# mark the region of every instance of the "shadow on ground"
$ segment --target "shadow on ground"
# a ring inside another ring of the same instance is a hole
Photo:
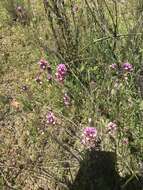
[[[76,177],[74,182],[69,189],[72,190],[143,190],[143,179],[141,176],[135,177],[126,176],[125,178],[121,178],[118,173],[116,169],[116,157],[115,153],[111,152],[100,151],[96,151],[92,151],[87,153],[85,159],[81,162],[81,166]]]

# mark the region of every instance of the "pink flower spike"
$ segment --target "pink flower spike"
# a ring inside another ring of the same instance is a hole
[[[86,127],[83,132],[82,137],[82,144],[88,148],[91,149],[89,148],[94,148],[96,144],[97,132],[96,128],[92,127]]]
[[[65,64],[59,64],[57,68],[57,71],[60,75],[65,76],[67,73],[67,68]]]
[[[67,68],[65,64],[59,64],[57,67],[56,71],[56,75],[55,73],[57,81],[63,84],[66,76],[67,74]]]
[[[84,130],[83,134],[89,137],[89,136],[92,137],[90,136],[96,137],[97,136],[97,132],[96,128],[92,127],[86,127]]]
[[[46,60],[42,59],[37,63],[40,65],[40,69],[45,70],[48,64],[48,62]]]
[[[133,67],[132,64],[131,64],[127,62],[125,63],[123,63],[122,68],[124,71],[129,72],[133,71]]]
[[[56,119],[53,112],[48,112],[47,117],[46,115],[47,121],[48,124],[52,124],[55,125],[56,123]]]
[[[109,122],[107,126],[108,130],[108,132],[111,136],[112,135],[116,132],[117,128],[117,124],[113,122]]]
[[[64,82],[64,78],[65,80],[64,76],[63,76],[58,73],[54,74],[56,75],[56,80],[61,83],[63,84]]]

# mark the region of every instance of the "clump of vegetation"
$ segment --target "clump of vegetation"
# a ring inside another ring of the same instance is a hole
[[[78,1],[52,0],[35,1],[21,0],[23,1],[13,0],[10,1],[4,0],[0,4],[0,31],[1,51],[0,58],[1,62],[0,71],[1,76],[0,95],[0,149],[1,153],[0,160],[0,187],[4,189],[30,189],[34,190],[43,189],[74,189],[73,184],[79,185],[75,186],[82,189],[90,186],[84,185],[85,179],[78,177],[86,171],[92,171],[86,165],[94,166],[91,159],[96,159],[95,164],[99,161],[102,167],[102,159],[100,159],[105,153],[114,155],[113,162],[116,177],[119,178],[116,184],[124,189],[129,189],[136,180],[134,189],[139,190],[142,184],[143,140],[142,113],[143,108],[142,93],[143,92],[142,77],[143,48],[142,41],[143,35],[142,28],[143,4],[142,0],[117,1],[113,0],[90,0]],[[110,187],[110,183],[106,182],[100,172],[87,175],[88,178],[96,176],[96,187],[107,189],[106,184]],[[77,183],[76,179],[80,179],[81,186]],[[86,170],[82,171],[83,165]]]
[[[7,13],[9,16],[10,20],[14,22],[18,22],[22,24],[24,24],[24,25],[29,23],[31,18],[33,15],[31,7],[30,1],[25,2],[24,0],[13,0],[9,1],[7,0],[3,0],[2,3],[3,6],[7,12]]]

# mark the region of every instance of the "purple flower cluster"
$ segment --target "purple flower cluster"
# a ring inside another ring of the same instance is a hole
[[[128,72],[129,73],[133,71],[133,65],[127,62],[126,62],[121,65],[121,69],[125,72]],[[112,65],[111,63],[110,68],[115,70],[116,69],[118,68],[116,63],[113,64]]]
[[[45,59],[41,59],[38,63],[40,65],[40,69],[45,70],[46,70],[46,68],[48,64],[48,63]]]
[[[42,71],[40,71],[35,78],[35,80],[38,84],[42,84],[42,81],[40,77],[41,76],[43,72],[41,72],[43,71],[47,71],[47,80],[50,81],[52,80],[52,71],[51,67],[48,62],[49,61],[44,60],[46,59],[41,59],[38,63],[40,67],[40,68]]]
[[[83,145],[84,145],[88,148],[94,148],[96,143],[97,132],[96,128],[92,127],[86,127],[83,132],[82,137],[82,141]]]
[[[117,124],[114,122],[109,122],[107,126],[108,132],[110,135],[114,135],[117,129]]]
[[[129,72],[133,71],[133,67],[130,63],[126,62],[127,63],[123,63],[122,68],[124,71]]]
[[[67,68],[65,64],[60,64],[57,66],[56,73],[56,80],[61,83],[63,84],[64,81],[67,74]],[[41,59],[38,63],[39,65],[41,70],[44,71],[46,70],[47,72],[47,80],[50,81],[51,81],[53,77],[52,76],[52,71],[51,67],[48,62],[49,61],[44,60],[46,59]],[[42,84],[42,82],[40,78],[40,77],[43,72],[40,71],[37,75],[35,79],[36,82],[40,84]]]
[[[65,79],[65,77],[67,74],[67,68],[65,64],[60,64],[57,66],[56,75],[55,73],[57,81],[63,83]]]
[[[56,123],[56,119],[54,113],[50,111],[50,112],[47,113],[46,119],[48,124],[50,124],[55,125]]]

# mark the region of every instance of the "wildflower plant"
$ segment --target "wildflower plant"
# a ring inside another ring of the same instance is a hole
[[[136,77],[141,69],[141,64],[143,60],[142,51],[142,9],[143,5],[141,0],[120,1],[95,0],[63,1],[44,0],[42,5],[41,1],[31,4],[32,10],[32,14],[38,15],[37,20],[31,22],[25,27],[18,24],[11,27],[6,24],[7,26],[1,36],[2,42],[1,50],[3,55],[0,55],[2,63],[1,69],[2,83],[0,87],[1,94],[14,96],[13,101],[0,95],[0,105],[2,105],[2,116],[0,119],[1,126],[3,126],[2,120],[4,120],[7,127],[2,127],[2,140],[7,145],[0,147],[2,150],[2,164],[0,164],[0,173],[2,170],[2,178],[10,180],[8,184],[17,184],[16,189],[45,188],[40,186],[41,182],[37,181],[35,187],[29,185],[35,181],[35,177],[44,183],[52,186],[51,189],[58,189],[57,184],[63,184],[68,186],[74,179],[84,155],[92,150],[103,151],[111,151],[115,153],[117,157],[117,165],[120,176],[122,177],[130,175],[135,176],[139,172],[138,165],[143,160],[142,153],[143,138],[142,117],[143,105],[136,81]],[[16,9],[20,16],[23,9],[23,5],[17,4]],[[87,121],[90,116],[92,119],[87,125]],[[13,109],[13,105],[17,105],[18,109]],[[9,4],[16,1],[5,1]],[[30,181],[25,184],[25,178]],[[97,150],[98,144],[100,144],[100,149]],[[10,138],[10,143],[6,141]],[[12,170],[15,166],[16,170]]]
[[[50,111],[51,112],[48,112],[46,117],[47,121],[47,124],[50,124],[55,125],[56,123],[56,119],[54,113]]]
[[[55,75],[58,82],[63,83],[67,74],[67,68],[65,64],[59,64],[57,67]]]
[[[122,68],[125,72],[129,72],[133,71],[133,67],[130,63],[126,62],[127,63],[123,63]]]
[[[38,63],[40,67],[40,69],[45,70],[46,70],[46,68],[48,64],[48,62],[46,60],[42,59],[38,62]]]
[[[115,133],[117,130],[117,124],[114,122],[109,122],[107,126],[107,130],[110,135],[116,134]]]
[[[96,128],[92,127],[88,127],[84,129],[82,136],[82,143],[86,148],[91,149],[91,148],[95,148],[96,144],[97,132]]]
[[[8,14],[9,14],[10,18],[11,21],[18,22],[25,25],[29,23],[31,19],[33,14],[32,11],[30,4],[30,2],[27,2],[27,3],[23,0],[15,0],[7,1],[9,0],[5,0],[3,1],[2,2],[2,3]]]

